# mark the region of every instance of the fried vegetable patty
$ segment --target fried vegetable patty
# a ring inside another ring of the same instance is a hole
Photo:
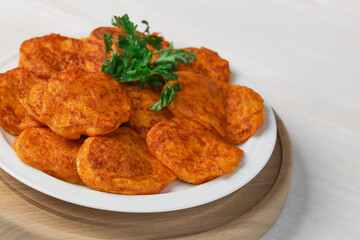
[[[180,71],[189,71],[201,74],[212,80],[226,83],[230,83],[231,77],[231,72],[229,66],[229,62],[226,60],[221,58],[218,53],[203,47],[199,48],[189,47],[187,48],[183,48],[183,50],[191,51],[195,53],[197,57],[197,59],[194,63],[190,64],[178,64],[176,68]]]
[[[180,179],[189,183],[198,184],[209,181],[219,176],[232,172],[239,164],[243,155],[243,151],[237,147],[227,143],[217,136],[211,131],[196,121],[185,118],[173,118],[172,120],[164,121],[157,124],[148,132],[146,141],[151,153],[163,164],[167,167]]]
[[[73,67],[73,68],[57,73],[46,82],[34,86],[26,97],[22,102],[29,114],[34,117],[60,135],[66,138],[73,139],[78,139],[82,135],[94,136],[106,134],[116,130],[121,124],[129,120],[131,110],[130,101],[126,93],[115,79],[104,73],[97,73],[89,72],[79,67]]]
[[[210,129],[215,131],[221,136],[225,136],[224,121],[226,114],[226,93],[210,82],[205,76],[187,71],[181,71],[177,73],[179,77],[177,82],[181,83],[181,89],[176,95],[172,103],[168,105],[168,108],[175,117],[188,117],[198,121]]]
[[[113,193],[126,194],[154,194],[158,193],[167,185],[176,179],[173,173],[153,157],[148,149],[144,140],[133,130],[127,127],[121,127],[115,132],[104,136],[90,137],[86,139],[79,152],[76,163],[79,175],[86,185],[95,190]]]
[[[28,128],[21,133],[15,140],[13,147],[20,159],[25,163],[56,178],[70,183],[83,184],[77,173],[76,164],[76,158],[83,140],[72,140],[66,139],[56,134],[48,128]]]
[[[18,135],[25,129],[29,127],[38,127],[42,125],[30,116],[23,107],[20,103],[20,99],[25,96],[32,86],[36,84],[45,81],[38,78],[35,74],[24,68],[15,68],[15,69],[8,71],[5,73],[0,74],[0,125],[8,132],[14,135]]]
[[[191,118],[201,123],[209,129],[214,131],[226,141],[232,144],[238,144],[246,140],[256,132],[263,122],[265,117],[263,100],[260,95],[251,89],[244,86],[232,85],[226,83],[222,83],[211,80],[202,75],[191,72],[182,71],[178,72],[179,78],[177,81],[181,84],[181,90],[176,95],[173,102],[167,107],[175,117],[186,117]]]
[[[103,42],[89,39],[77,39],[65,37],[58,34],[51,34],[45,36],[33,38],[25,41],[21,44],[19,66],[26,68],[32,71],[40,77],[47,79],[57,72],[62,71],[75,66],[81,66],[90,71],[100,72],[105,54],[105,48]]]
[[[263,100],[260,95],[251,89],[244,86],[234,85],[229,85],[227,91],[226,123],[225,127],[226,133],[225,137],[226,141],[232,144],[237,144],[242,142],[246,140],[255,133],[264,121],[265,116]]]

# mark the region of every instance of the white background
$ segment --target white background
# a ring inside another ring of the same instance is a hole
[[[211,1],[207,0],[155,1],[50,1],[42,0],[20,1],[0,0],[0,57],[17,50],[22,42],[31,37],[54,33],[75,37],[86,37],[93,28],[102,25],[109,25],[111,16],[128,13],[132,20],[139,23],[143,19],[149,20],[151,31],[160,31],[169,41],[186,43],[190,46],[204,46],[215,50],[256,84],[284,121],[292,139],[295,155],[295,164],[294,177],[287,203],[278,221],[262,239],[267,240],[278,240],[359,239],[360,231],[360,1],[352,0],[285,0]]]

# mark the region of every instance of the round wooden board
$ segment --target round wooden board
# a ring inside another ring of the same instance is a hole
[[[0,169],[0,239],[12,240],[35,239],[68,239],[119,239],[123,240],[132,239],[198,239],[220,239],[224,240],[241,239],[253,240],[258,239],[271,227],[278,217],[285,203],[291,181],[293,168],[293,155],[291,143],[286,128],[276,114],[278,130],[277,142],[271,158],[265,167],[252,181],[242,188],[222,199],[201,206],[183,210],[161,213],[139,214],[112,212],[93,209],[72,204],[50,197],[30,188],[16,180]]]

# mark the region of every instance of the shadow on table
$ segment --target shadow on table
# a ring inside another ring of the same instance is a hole
[[[306,209],[308,208],[309,198],[309,191],[310,187],[308,178],[306,178],[306,168],[304,165],[304,160],[305,156],[299,148],[295,141],[292,141],[293,145],[294,155],[294,169],[293,178],[287,201],[281,214],[276,223],[272,227],[260,240],[263,240],[285,239],[290,240],[297,233],[306,216]]]

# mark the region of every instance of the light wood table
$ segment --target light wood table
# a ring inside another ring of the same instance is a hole
[[[21,42],[34,36],[39,36],[54,32],[69,36],[84,37],[94,28],[100,25],[108,25],[112,15],[128,13],[136,23],[145,18],[150,22],[151,31],[161,31],[167,39],[193,46],[204,46],[218,51],[221,56],[229,60],[232,66],[240,71],[258,85],[264,95],[281,117],[288,129],[292,139],[295,155],[295,166],[294,177],[287,203],[278,221],[262,239],[297,240],[359,239],[360,233],[360,52],[360,2],[355,0],[294,0],[290,1],[280,0],[261,1],[257,0],[239,1],[192,0],[172,1],[69,1],[21,0],[19,1],[0,1],[0,56],[6,55],[19,48]]]

